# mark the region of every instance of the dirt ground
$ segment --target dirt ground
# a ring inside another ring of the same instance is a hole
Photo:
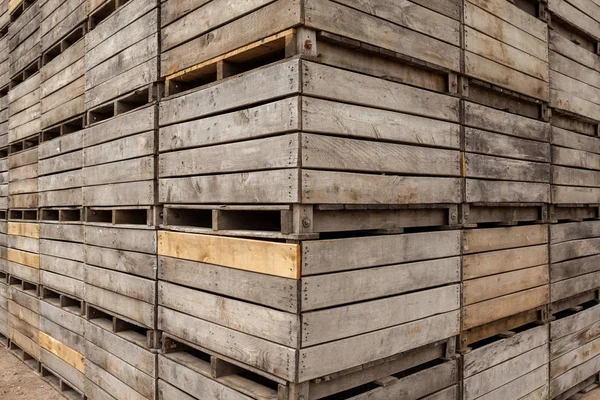
[[[65,398],[52,388],[48,383],[43,380],[24,364],[15,357],[5,348],[0,346],[0,400],[65,400]]]

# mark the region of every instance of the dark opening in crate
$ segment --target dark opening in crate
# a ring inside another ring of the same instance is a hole
[[[136,344],[141,347],[150,349],[158,347],[158,333],[145,327],[140,326],[112,313],[89,304],[86,304],[86,317],[91,322],[106,330],[113,332],[124,339]]]
[[[83,394],[72,385],[66,381],[61,377],[57,374],[43,365],[41,365],[41,377],[45,380],[65,397],[72,400],[82,400],[85,398]]]
[[[46,65],[59,55],[65,51],[85,35],[85,26],[82,25],[76,28],[68,34],[65,38],[61,40],[43,54],[42,63]]]
[[[8,347],[11,352],[18,358],[22,361],[30,368],[36,372],[39,372],[39,362],[36,358],[25,351],[16,343],[12,340],[9,339]]]
[[[42,131],[40,138],[40,142],[45,142],[56,138],[62,136],[72,133],[80,131],[85,127],[85,116],[80,116],[61,123],[46,130]]]
[[[127,3],[130,0],[108,0],[98,8],[91,13],[89,17],[89,21],[88,30],[92,30],[101,22],[107,18],[115,11]]]
[[[166,86],[166,95],[168,96],[196,88],[267,65],[284,59],[290,55],[286,48],[294,36],[294,30],[288,30],[264,39],[246,46],[242,49],[235,50],[167,77]]]

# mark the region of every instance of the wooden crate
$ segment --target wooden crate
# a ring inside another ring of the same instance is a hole
[[[131,342],[125,331],[121,336],[89,322],[85,332],[86,342],[85,353],[86,357],[85,376],[86,376],[85,389],[86,396],[91,399],[116,399],[125,397],[129,399],[154,399],[157,374],[157,357],[156,353],[139,346],[135,342]]]
[[[128,229],[86,225],[84,229],[85,237],[85,299],[89,306],[93,306],[102,312],[106,311],[112,315],[139,326],[148,331],[156,329],[155,309],[156,301],[156,293],[155,286],[156,272],[154,268],[156,261],[156,231],[149,229]]]
[[[39,162],[38,166],[39,180],[39,206],[43,208],[39,219],[50,221],[78,221],[82,220],[80,208],[83,204],[83,180],[81,173],[83,166],[83,130],[77,130],[72,133],[64,131],[59,137],[53,137],[46,132],[42,133],[42,142],[38,149]]]
[[[84,124],[83,115],[85,111],[85,64],[84,60],[85,52],[85,41],[83,37],[83,27],[65,39],[58,44],[59,50],[51,50],[43,56],[44,65],[41,70],[40,94],[41,100],[41,125],[43,132],[43,141],[70,132],[77,128],[81,129]]]
[[[520,9],[519,4],[528,8],[527,1],[514,4],[501,0],[486,1],[478,0],[466,0],[464,4],[464,16],[465,74],[469,77],[544,102],[549,101],[548,44],[548,24],[534,16],[538,12],[529,13],[524,9]]]
[[[315,0],[304,2],[293,0],[282,0],[275,2],[257,1],[234,8],[220,7],[218,3],[200,3],[193,7],[185,6],[174,0],[163,2],[161,13],[161,76],[175,78],[184,83],[192,76],[182,77],[190,72],[198,79],[197,69],[210,60],[224,55],[229,51],[253,47],[254,43],[281,33],[300,24],[306,25],[308,36],[302,38],[302,45],[307,41],[309,47],[315,47],[311,52],[316,56],[316,31],[331,39],[344,37],[351,46],[370,51],[377,48],[379,52],[413,65],[427,66],[430,70],[458,71],[460,63],[460,3],[454,0],[443,4],[428,4],[427,8],[420,5],[418,0],[401,6],[394,1],[383,1],[370,7],[346,1],[336,3],[326,0]],[[263,58],[282,57],[274,54],[283,48],[272,49],[271,51],[257,50],[254,54]],[[234,67],[240,62],[239,58],[228,64]],[[216,73],[215,64],[209,72]],[[234,32],[246,32],[242,37]],[[395,40],[404,36],[407,40]],[[424,21],[435,21],[429,25]],[[357,26],[366,27],[360,30]]]
[[[500,228],[476,229],[463,231],[463,277],[462,328],[461,345],[464,347],[508,330],[539,320],[544,320],[549,300],[548,226],[544,224]]]
[[[507,332],[505,337],[482,345],[462,356],[463,388],[463,400],[482,399],[547,399],[548,394],[549,330],[548,325],[530,327],[512,332]]]
[[[219,159],[218,163],[197,163],[185,165],[167,165],[174,155],[161,156],[163,170],[159,174],[159,201],[166,204],[223,203],[389,204],[438,204],[459,203],[461,192],[460,187],[458,151],[450,149],[442,150],[422,149],[424,157],[404,165],[402,152],[406,151],[413,157],[419,153],[407,151],[417,148],[350,139],[316,136],[303,134],[257,140],[250,149],[250,142],[224,145],[188,151],[191,158],[201,154]],[[230,80],[226,80],[204,89],[169,98],[160,104],[161,137],[168,137],[168,132],[184,132],[208,121],[181,122],[273,100],[281,96],[303,95],[353,103],[366,119],[369,111],[361,106],[413,114],[445,121],[437,127],[455,132],[456,125],[446,123],[458,122],[458,99],[451,97],[298,59],[292,59],[254,70]],[[449,163],[444,172],[432,170],[434,164],[424,160],[433,152]],[[278,160],[273,159],[269,144],[281,149],[283,145],[286,150],[277,152]],[[349,89],[355,85],[373,88],[368,91],[354,93]],[[368,153],[362,161],[356,152],[348,147],[365,149]],[[414,176],[417,164],[423,168],[429,176]],[[393,91],[393,95],[379,96],[380,90]],[[265,85],[273,88],[266,92],[255,90]],[[330,154],[324,155],[319,146],[326,146]],[[226,159],[226,163],[221,161],[229,152],[237,155]],[[264,156],[268,151],[270,159],[267,166]],[[237,125],[230,135],[239,135]],[[329,103],[341,112],[339,104]],[[302,84],[297,77],[302,70]],[[170,177],[175,174],[191,176]],[[236,148],[248,149],[241,153]],[[390,175],[381,175],[386,170]]]
[[[550,323],[550,399],[566,399],[597,380],[597,376],[600,369],[600,352],[598,344],[600,337],[598,329],[600,325],[600,305],[596,302],[589,302],[564,311],[556,315],[556,319]]]
[[[17,289],[12,284],[9,288],[8,312],[9,311],[8,317],[9,349],[14,350],[16,354],[32,368],[37,371],[39,367],[40,353],[39,338],[40,314],[40,302],[36,295],[32,295]]]
[[[21,6],[26,7],[16,19],[14,12],[11,17],[12,21],[8,29],[10,55],[9,53],[10,68],[9,68],[11,83],[14,84],[27,80],[31,75],[36,73],[41,68],[41,36],[40,25],[41,21],[40,6],[40,1],[33,2],[30,6],[28,1],[23,1]]]
[[[85,248],[83,243],[84,231],[82,223],[44,223],[40,224],[40,272],[41,298],[57,306],[81,315],[84,311],[85,288],[84,277],[85,270],[84,265],[84,254]]]
[[[273,379],[294,382],[312,382],[318,378],[367,364],[432,343],[449,340],[458,334],[459,301],[460,231],[449,231],[326,240],[303,241],[301,245],[215,236],[159,231],[159,329],[176,340],[198,346],[227,361],[231,359],[248,369]],[[399,311],[374,319],[365,318],[366,313],[381,307]],[[216,311],[218,304],[224,304],[241,317],[219,315]],[[223,335],[234,338],[237,346],[225,345],[215,337]],[[444,244],[434,249],[429,246],[432,242]],[[383,251],[383,249],[408,249],[404,251]],[[347,359],[339,354],[353,354]],[[417,304],[426,305],[420,312]],[[241,315],[253,315],[249,320]],[[265,361],[266,354],[270,354],[269,361]],[[296,367],[296,356],[301,365]]]
[[[552,312],[555,313],[583,303],[589,299],[598,298],[594,292],[600,288],[600,274],[597,262],[600,257],[599,242],[600,244],[600,221],[584,221],[578,222],[556,224],[550,225],[551,281],[551,292]]]
[[[600,139],[597,135],[597,125],[564,116],[555,115],[553,119],[552,136],[552,173],[553,177],[552,194],[552,203],[558,205],[600,205]]]
[[[86,110],[91,110],[121,96],[150,85],[158,81],[158,62],[159,58],[158,45],[159,13],[157,0],[136,0],[127,2],[103,19],[99,19],[122,3],[118,1],[109,1],[99,8],[95,10],[93,3],[90,7],[90,20],[92,24],[90,32],[86,36],[85,45],[86,49],[85,54],[85,100]]]
[[[87,207],[115,207],[132,206],[132,224],[136,223],[135,218],[140,212],[145,215],[145,209],[156,204],[155,179],[156,123],[158,109],[156,105],[148,105],[132,111],[117,115],[111,118],[92,125],[85,129],[83,135],[83,159],[84,167],[82,171],[83,181],[83,205]],[[103,213],[86,213],[86,222],[105,222],[112,223],[112,212],[106,220]],[[143,105],[148,103],[148,92],[144,92],[144,100]],[[148,223],[144,215],[142,224]],[[90,112],[93,120],[95,112]]]
[[[64,308],[57,307],[45,301],[40,301],[40,336],[42,372],[42,377],[46,379],[69,398],[78,398],[85,390],[85,354],[86,343],[84,334],[87,321],[82,317],[70,312]]]
[[[11,222],[8,223],[8,234],[7,253],[9,280],[9,284],[13,287],[30,293],[36,297],[39,295],[40,271],[39,241],[39,224],[35,223]]]

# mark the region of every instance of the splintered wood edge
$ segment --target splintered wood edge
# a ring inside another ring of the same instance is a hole
[[[301,271],[301,248],[299,244],[291,244],[229,237],[165,231],[158,231],[158,255],[205,263],[276,276],[291,279],[300,279]]]

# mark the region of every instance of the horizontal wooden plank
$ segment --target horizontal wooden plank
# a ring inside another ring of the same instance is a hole
[[[313,379],[387,357],[396,354],[457,335],[459,330],[459,311],[439,315],[390,328],[329,343],[315,346],[301,350],[299,354],[300,363],[298,374],[298,380],[303,381]]]
[[[472,254],[465,254],[463,257],[463,280],[472,279],[521,269],[531,267],[548,264],[549,260],[547,244],[503,250],[499,250],[482,253]]]
[[[66,346],[60,342],[43,332],[39,332],[39,336],[40,346],[60,358],[74,367],[81,372],[85,373],[85,356]]]
[[[160,179],[158,200],[162,203],[181,203],[185,204],[196,203],[292,203],[299,202],[298,184],[299,180],[299,171],[295,169],[281,169],[283,170],[264,171],[245,173],[235,173],[223,175],[211,175],[180,178]]]
[[[484,180],[466,179],[466,200],[470,203],[501,203],[505,202],[510,203],[518,202],[529,203],[548,203],[550,200],[550,185],[545,183],[537,183],[506,181],[488,181]]]
[[[460,254],[460,231],[451,231],[379,236],[311,241],[303,241],[302,246],[302,276],[334,272],[415,261],[456,256]],[[430,243],[438,243],[439,246],[431,247]]]
[[[463,371],[465,378],[473,376],[511,359],[548,343],[548,326],[541,326],[515,334],[516,335],[496,341],[487,345],[474,349],[463,356]]]
[[[497,320],[526,311],[531,310],[548,303],[549,297],[549,287],[547,285],[504,296],[494,299],[463,307],[463,313],[462,326],[463,330],[469,329]]]
[[[463,304],[468,305],[502,296],[524,290],[544,285],[549,283],[549,269],[547,265],[534,267],[467,281],[463,282]]]
[[[201,345],[206,348],[229,357],[235,357],[236,360],[288,380],[296,379],[296,350],[259,338],[240,333],[230,329],[162,307],[158,307],[159,329],[189,342]],[[228,341],[222,341],[222,337],[228,337]]]
[[[454,178],[420,177],[385,175],[377,175],[342,172],[310,170],[302,170],[302,203],[311,204],[444,204],[460,202],[461,194],[460,179]]]
[[[504,385],[510,385],[510,382],[547,364],[549,360],[548,350],[547,346],[541,346],[504,362],[478,374],[465,379],[464,384],[464,400],[472,400],[478,398]]]
[[[158,304],[177,311],[248,334],[269,340],[291,347],[296,348],[300,340],[300,320],[296,314],[288,313],[274,310],[242,301],[235,300],[201,291],[191,289],[165,282],[158,282]]]
[[[379,16],[400,24],[396,25],[380,18],[360,11],[372,12],[373,8],[366,4],[349,3],[358,10],[342,6],[328,0],[308,0],[304,6],[305,22],[308,27],[318,30],[323,30],[366,43],[450,69],[455,71],[459,70],[460,52],[458,46],[458,25],[454,22],[433,13],[427,19],[428,25],[424,22],[419,26],[414,20],[414,9],[418,7],[413,4],[411,8],[389,1],[385,10],[378,13]],[[443,35],[438,31],[448,27]],[[431,36],[427,36],[419,32],[424,30]],[[403,41],[393,40],[397,37],[402,37]],[[431,27],[424,29],[423,25]],[[450,26],[445,27],[446,21]],[[444,43],[440,38],[449,43]],[[427,12],[420,8],[422,12]],[[407,24],[409,29],[405,28]]]
[[[460,281],[460,257],[450,257],[436,260],[424,261],[344,272],[303,277],[301,290],[302,296],[301,310],[305,311],[361,301],[413,291]]]
[[[224,267],[163,256],[158,256],[158,278],[161,280],[235,298],[289,312],[297,312],[299,300],[298,280]]]
[[[530,225],[526,226],[476,229],[468,230],[463,231],[463,249],[465,253],[475,253],[479,252],[497,250],[543,244],[548,242],[548,226],[544,225]]]
[[[457,310],[460,308],[460,285],[451,285],[443,287],[377,300],[368,301],[340,307],[331,308],[324,310],[307,312],[302,314],[302,348],[342,339],[372,331],[382,329]],[[390,311],[385,313],[378,312],[385,309]]]
[[[167,256],[229,267],[239,269],[295,279],[299,279],[301,271],[300,245],[224,237],[162,231],[158,231],[158,255]]]

